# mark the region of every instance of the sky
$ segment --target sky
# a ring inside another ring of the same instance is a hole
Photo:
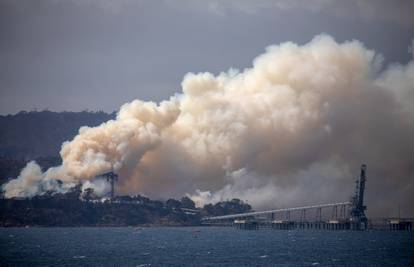
[[[42,0],[38,1],[24,0],[0,0],[0,115],[13,114],[23,110],[44,110],[63,111],[102,110],[108,112],[116,111],[124,103],[136,99],[158,102],[182,91],[181,84],[185,73],[209,71],[214,74],[233,68],[242,70],[251,66],[254,58],[265,51],[266,46],[288,41],[304,45],[316,35],[326,33],[339,42],[356,39],[383,56],[386,65],[394,62],[407,63],[411,58],[410,47],[413,43],[414,33],[414,17],[410,14],[414,7],[414,1],[359,0],[343,1],[323,0],[295,1],[279,0],[245,1],[241,0],[205,1],[170,0],[148,1],[122,0],[118,1],[100,0]]]

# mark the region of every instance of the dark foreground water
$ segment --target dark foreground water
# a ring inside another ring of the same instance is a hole
[[[212,227],[190,228],[151,228],[137,229],[127,227],[123,228],[0,228],[0,266],[162,266],[377,266],[414,266],[414,232],[393,232],[305,231],[295,230],[291,231],[275,230],[246,231],[229,228]]]

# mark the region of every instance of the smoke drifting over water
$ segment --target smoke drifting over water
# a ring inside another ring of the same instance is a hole
[[[247,200],[257,209],[262,208],[347,200],[352,191],[361,162],[368,163],[367,195],[372,214],[391,211],[400,202],[402,211],[414,214],[414,208],[408,203],[413,203],[414,159],[414,60],[405,65],[393,65],[383,70],[380,57],[357,41],[337,43],[328,35],[319,35],[302,47],[290,42],[270,47],[253,61],[253,67],[240,72],[232,69],[215,77],[212,73],[186,74],[182,83],[183,93],[158,104],[136,100],[121,106],[116,119],[93,128],[83,127],[72,141],[64,143],[61,150],[63,164],[42,173],[36,163],[29,163],[17,179],[11,181],[3,187],[6,197],[32,196],[53,189],[62,191],[79,182],[91,181],[94,177],[112,170],[119,174],[118,190],[123,193],[141,193],[154,197],[175,197],[188,193],[199,204],[235,197]],[[56,179],[62,180],[63,184],[56,183]]]

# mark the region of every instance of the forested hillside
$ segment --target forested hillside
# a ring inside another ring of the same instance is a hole
[[[50,167],[58,165],[61,163],[59,152],[64,141],[70,140],[77,134],[80,127],[85,126],[96,126],[115,117],[115,113],[108,114],[103,112],[53,112],[49,111],[33,112],[27,112],[23,111],[14,115],[0,116],[0,185],[11,178],[15,178],[28,161],[35,160],[44,170]]]
[[[19,159],[30,160],[41,157],[58,157],[62,142],[72,139],[77,133],[81,126],[96,126],[115,117],[115,113],[109,114],[102,112],[53,112],[49,111],[33,112],[26,112],[22,111],[14,115],[0,116],[0,157],[12,159]]]

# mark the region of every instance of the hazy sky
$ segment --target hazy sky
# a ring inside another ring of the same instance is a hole
[[[66,110],[79,111],[84,109],[114,111],[122,104],[136,98],[147,100],[159,101],[181,91],[181,80],[187,72],[209,71],[217,74],[232,67],[242,69],[250,66],[253,58],[264,51],[266,46],[286,41],[305,43],[311,40],[313,36],[323,32],[332,35],[338,41],[357,39],[383,55],[387,62],[407,62],[412,56],[408,49],[414,37],[414,1],[365,1],[361,0],[343,1],[322,0],[298,1],[244,1],[240,0],[214,1],[142,1],[124,0],[118,1],[100,0],[22,0],[16,1],[0,0],[0,114],[16,113],[21,110],[46,109],[58,111]]]

